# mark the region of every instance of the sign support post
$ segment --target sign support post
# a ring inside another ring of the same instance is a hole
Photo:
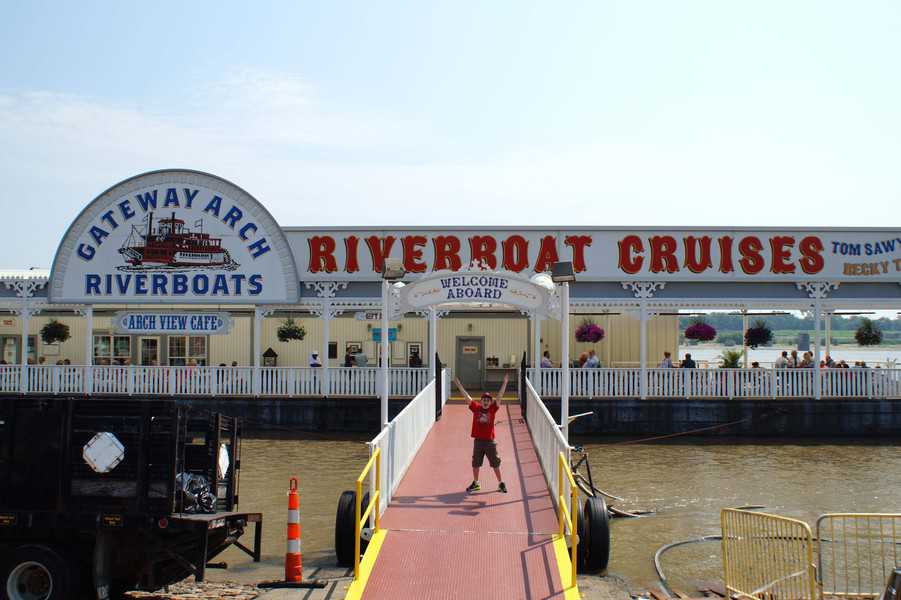
[[[564,439],[568,442],[569,418],[570,374],[570,351],[569,347],[570,311],[569,283],[565,282],[561,284],[561,356],[562,366],[561,373],[562,377],[561,386],[561,426]]]
[[[84,351],[85,353],[85,361],[84,359],[85,370],[83,383],[84,387],[84,393],[89,396],[93,391],[93,384],[92,379],[93,371],[92,367],[93,363],[93,306],[89,305],[82,310],[86,321],[85,326],[86,330]]]
[[[822,304],[820,300],[816,300],[814,304],[814,318],[815,324],[814,347],[813,382],[813,388],[814,398],[818,401],[821,397],[821,379],[823,371],[820,367],[821,355],[820,345],[821,339]]]
[[[380,365],[381,393],[381,428],[384,429],[388,424],[389,377],[389,355],[390,351],[389,332],[389,320],[390,282],[387,280],[382,280],[382,297],[380,353],[381,361]]]

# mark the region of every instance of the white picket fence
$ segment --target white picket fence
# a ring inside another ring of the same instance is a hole
[[[901,398],[901,369],[852,368],[852,369],[649,369],[645,371],[647,397],[662,398],[809,398],[814,396],[814,379],[819,372],[822,398]],[[570,398],[632,398],[641,396],[642,370],[634,368],[609,368],[605,369],[570,369]],[[527,376],[540,396],[559,397],[563,382],[562,368],[528,369]]]
[[[560,494],[559,485],[560,466],[559,461],[559,455],[563,451],[567,465],[570,464],[570,454],[571,448],[564,437],[558,425],[554,420],[531,381],[526,379],[526,421],[537,454],[555,505]],[[569,488],[568,479],[564,476],[564,493],[568,496],[570,492]]]
[[[370,456],[379,448],[381,449],[380,481],[381,497],[379,513],[386,508],[408,468],[435,422],[436,411],[435,380],[431,379],[425,386],[405,407],[369,444]],[[375,489],[375,469],[370,476],[370,489]],[[442,381],[448,381],[448,373],[446,369],[442,371]]]
[[[295,397],[328,395],[342,397],[372,397],[380,394],[380,372],[378,368],[355,368],[263,367],[259,369],[259,383],[255,386],[255,371],[253,367],[183,366],[56,366],[30,365],[25,367],[26,393],[39,394],[99,394],[165,396],[242,396]],[[403,368],[389,369],[389,395],[395,397],[414,397],[424,388],[430,378],[431,368]],[[0,365],[0,393],[22,393],[22,365]],[[328,377],[327,390],[323,389],[325,373]]]

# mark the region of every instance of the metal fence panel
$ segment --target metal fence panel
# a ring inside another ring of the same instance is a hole
[[[901,514],[844,513],[822,515],[816,523],[818,546],[818,578],[824,595],[842,598],[877,598],[883,593],[889,575],[901,565]]]

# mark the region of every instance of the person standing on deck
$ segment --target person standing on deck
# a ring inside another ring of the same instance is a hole
[[[486,455],[498,481],[498,492],[507,493],[507,489],[501,474],[500,467],[501,460],[498,454],[495,439],[495,416],[499,409],[498,400],[504,396],[509,377],[505,375],[497,398],[493,398],[488,392],[483,393],[479,402],[475,402],[455,376],[454,383],[469,403],[469,409],[473,414],[471,433],[473,440],[472,471],[473,477],[472,483],[465,490],[470,493],[480,491],[479,472]]]
[[[664,357],[659,366],[659,368],[673,368],[673,364],[670,352],[664,352]]]

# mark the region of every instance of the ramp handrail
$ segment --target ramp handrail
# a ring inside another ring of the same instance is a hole
[[[577,583],[577,571],[578,523],[578,490],[570,466],[568,458],[560,451],[558,465],[559,471],[558,486],[561,491],[557,499],[558,505],[559,535],[563,538],[567,524],[569,526],[571,545],[571,586],[575,587]],[[562,492],[564,485],[564,474],[570,486],[570,508],[566,508],[566,498]]]
[[[526,379],[526,421],[552,498],[556,502],[562,492],[560,488],[558,455],[562,452],[566,457],[569,465],[571,447],[563,436],[562,432],[529,379]]]
[[[359,578],[360,563],[361,525],[372,513],[374,517],[374,533],[379,532],[379,517],[380,511],[379,507],[381,494],[381,448],[376,448],[356,481],[355,516],[355,522],[354,541],[355,545],[354,556],[354,582]],[[375,464],[375,489],[364,512],[361,515],[362,493],[362,486],[363,482],[372,469],[373,464]]]
[[[818,568],[817,577],[822,595],[843,598],[877,598],[882,594],[888,577],[901,563],[901,513],[831,513],[820,516],[816,522],[818,550]]]

